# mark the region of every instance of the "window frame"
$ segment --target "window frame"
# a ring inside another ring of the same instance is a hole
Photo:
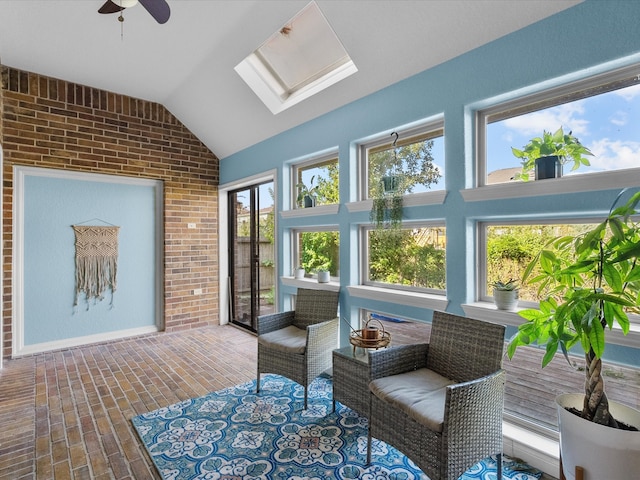
[[[340,234],[340,230],[338,225],[322,225],[324,226],[303,227],[303,226],[291,228],[290,232],[291,238],[291,265],[295,268],[301,263],[300,254],[301,249],[300,234],[305,233],[337,232],[339,240]],[[335,282],[339,282],[340,276],[340,263],[337,269],[338,276],[330,276],[330,281]],[[313,273],[309,278],[317,279],[317,273]],[[338,262],[340,258],[340,252],[338,252]],[[340,243],[337,248],[340,250]]]
[[[550,88],[542,90],[481,108],[475,111],[475,134],[476,138],[475,173],[475,188],[490,187],[505,185],[505,183],[493,184],[487,184],[487,173],[486,127],[490,123],[507,119],[591,97],[621,89],[627,87],[640,84],[640,76],[638,72],[640,63],[629,66],[605,72]],[[578,174],[553,180],[565,182],[574,180],[585,175],[603,177],[615,177],[597,189],[616,188],[616,177],[623,180],[629,175],[628,171],[640,171],[640,167]],[[534,184],[538,182],[528,182]]]
[[[446,263],[447,253],[445,241],[445,289],[440,289],[421,287],[408,286],[371,281],[368,277],[369,267],[369,261],[368,232],[377,230],[375,226],[370,224],[364,224],[359,227],[360,255],[359,263],[360,267],[360,285],[363,286],[401,292],[408,292],[440,296],[447,298],[446,279]],[[423,220],[421,221],[404,222],[400,228],[404,229],[421,228],[444,228],[446,237],[446,222],[443,220]]]
[[[493,303],[493,297],[483,293],[484,287],[487,283],[487,274],[488,270],[487,261],[487,226],[531,225],[529,226],[542,225],[594,224],[594,226],[601,222],[606,218],[606,214],[599,215],[594,215],[579,217],[572,216],[568,217],[517,218],[494,220],[483,220],[477,222],[477,248],[476,254],[478,267],[476,271],[475,286],[475,297],[477,302]],[[539,303],[531,300],[518,300],[518,308],[538,308]],[[630,323],[640,329],[640,315],[634,314],[629,314]]]
[[[337,165],[339,173],[340,166],[339,161],[339,154],[337,150],[336,150],[299,162],[295,163],[290,166],[291,192],[290,202],[294,210],[302,208],[297,205],[297,199],[298,193],[296,185],[300,182],[301,171],[316,167],[320,167],[334,163]],[[340,177],[338,173],[338,189],[340,189]],[[323,204],[315,206],[333,205],[337,205],[335,204]],[[340,198],[337,203],[340,204]]]
[[[365,142],[361,143],[357,146],[359,171],[358,180],[358,199],[361,201],[370,200],[369,193],[368,179],[369,175],[368,156],[369,151],[373,149],[378,149],[384,146],[393,147],[395,134],[390,132],[390,133],[381,134]],[[439,116],[434,119],[415,127],[407,128],[401,128],[394,130],[398,135],[398,144],[399,146],[442,137],[445,141],[445,129],[444,116]],[[435,192],[446,189],[444,182],[445,171],[443,176],[442,189],[405,194],[404,197]],[[443,166],[446,159],[442,159]]]

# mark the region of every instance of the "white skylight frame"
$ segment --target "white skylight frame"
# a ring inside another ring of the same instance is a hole
[[[283,111],[357,72],[356,67],[333,30],[315,2],[312,1],[258,48],[235,67],[236,71],[274,115]],[[304,50],[304,38],[300,37],[300,30],[307,28],[313,36],[313,43],[321,46],[324,52],[329,45],[335,54],[330,62],[314,67],[316,71],[294,85],[288,85],[283,75],[279,74],[274,66],[280,54],[287,55],[285,63],[288,66],[297,65],[297,61],[306,62],[319,56]],[[275,61],[270,62],[268,57],[272,54]],[[287,53],[286,43],[291,42]],[[294,58],[295,54],[299,55],[299,61]],[[286,42],[281,41],[283,37],[287,38]]]

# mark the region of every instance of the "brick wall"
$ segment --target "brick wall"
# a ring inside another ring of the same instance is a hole
[[[3,175],[3,276],[3,311],[4,357],[10,356],[12,343],[12,277],[13,165],[22,165],[155,179],[164,182],[164,324],[166,332],[218,323],[219,319],[217,252],[218,248],[217,213],[218,205],[219,159],[162,105],[2,66],[2,94],[0,98],[0,142],[4,154]],[[191,291],[202,287],[204,295],[193,296]],[[196,223],[197,229],[187,229],[187,223]]]

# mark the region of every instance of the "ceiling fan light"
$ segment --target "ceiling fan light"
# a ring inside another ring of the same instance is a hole
[[[137,4],[139,0],[112,0],[114,3],[121,7],[125,8],[129,8]]]

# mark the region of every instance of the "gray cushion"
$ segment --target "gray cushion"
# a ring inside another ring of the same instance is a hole
[[[371,392],[379,398],[389,403],[402,411],[419,423],[426,426],[432,431],[441,432],[443,426],[446,395],[446,386],[456,382],[440,375],[432,370],[422,368],[417,370],[401,374],[385,377],[372,381],[369,385]]]
[[[306,329],[301,329],[294,326],[290,326],[258,336],[258,341],[259,343],[272,349],[290,353],[303,354],[305,353],[307,333]]]

